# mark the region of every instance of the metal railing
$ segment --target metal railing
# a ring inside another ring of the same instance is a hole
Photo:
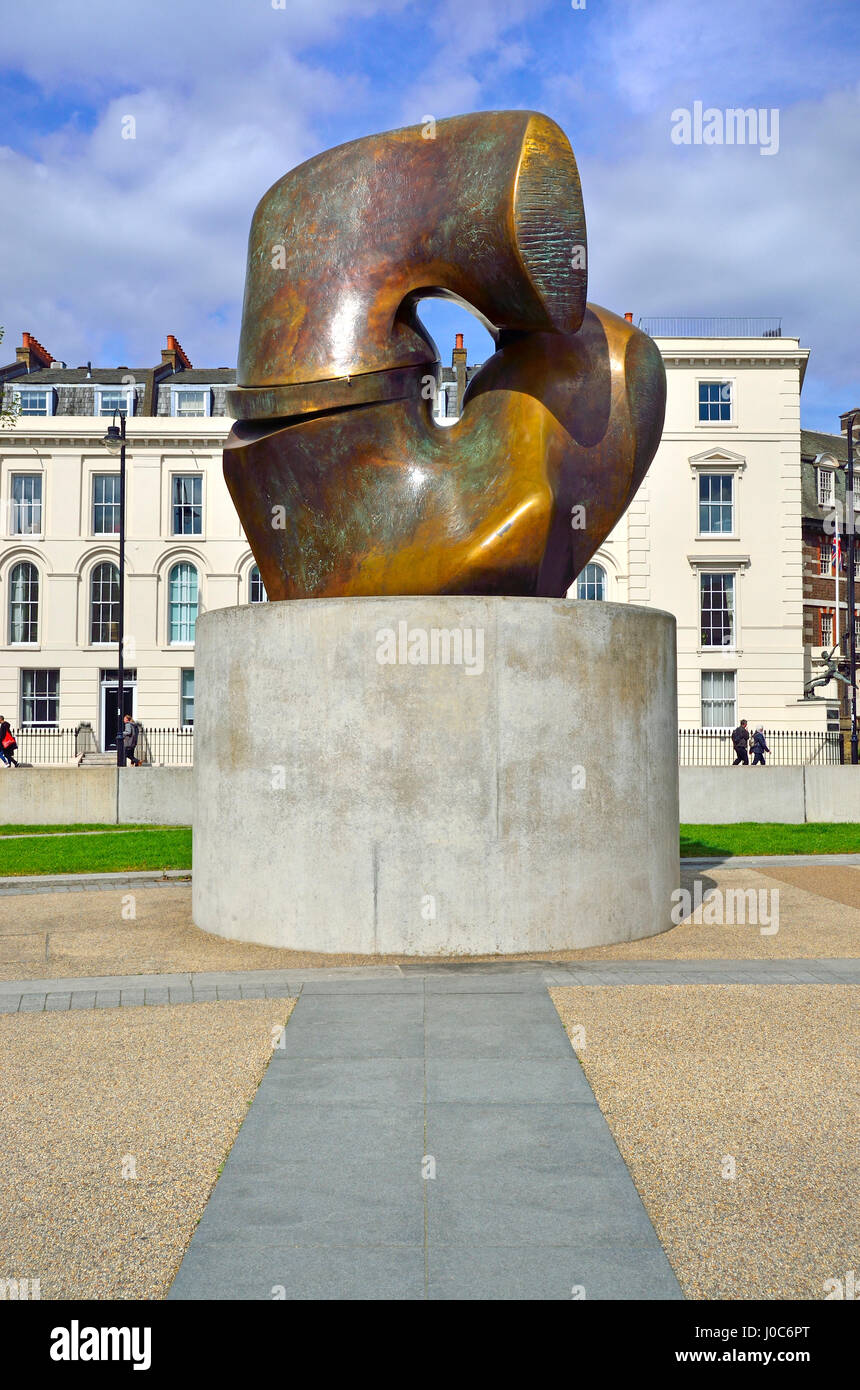
[[[765,755],[766,765],[806,765],[838,764],[843,761],[843,744],[841,734],[836,732],[765,730],[765,739],[771,751]],[[681,766],[730,766],[736,756],[730,732],[717,729],[679,729],[678,760]],[[752,762],[752,750],[749,755]]]
[[[151,727],[141,724],[135,755],[145,764],[156,766],[193,766],[194,754],[194,726]]]
[[[638,326],[651,337],[723,337],[778,338],[782,336],[782,319],[777,317],[720,317],[648,316],[639,318]]]
[[[43,764],[75,764],[77,753],[76,744],[77,726],[40,727],[34,726],[23,726],[12,730],[18,744],[18,749],[14,755],[19,763],[36,765]]]

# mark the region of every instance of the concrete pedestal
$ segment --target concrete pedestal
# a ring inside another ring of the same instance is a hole
[[[675,623],[670,614],[598,601],[435,597],[289,601],[213,611],[198,621],[195,737],[193,915],[198,927],[226,938],[320,952],[435,954],[537,953],[636,939],[668,929],[678,873],[678,803]]]

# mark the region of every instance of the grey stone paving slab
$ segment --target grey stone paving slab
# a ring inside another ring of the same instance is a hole
[[[21,996],[17,994],[13,995],[6,995],[0,996],[0,1012],[5,1013],[10,1013],[17,1012],[19,1007]]]
[[[71,998],[71,993],[52,993],[46,996],[45,1005],[45,1011],[66,1011],[70,1008]]]
[[[145,1002],[148,1004],[166,1004],[170,1002],[170,993],[169,989],[156,988],[148,989],[145,992]]]
[[[424,1062],[422,1057],[401,1058],[396,1057],[336,1058],[300,1058],[288,1057],[284,1065],[270,1067],[266,1080],[279,1088],[282,1102],[307,1103],[318,1105],[338,1105],[351,1102],[382,1105],[423,1104],[424,1084]]]
[[[546,990],[534,995],[426,995],[426,1048],[428,1057],[508,1057],[525,1056],[566,1057],[571,1050],[569,1041]]]
[[[276,1296],[289,1300],[384,1301],[417,1301],[423,1299],[425,1290],[425,1259],[422,1241],[410,1247],[391,1246],[365,1247],[280,1245],[250,1246],[240,1238],[235,1243],[210,1246],[197,1235],[167,1296],[171,1300],[207,1299],[221,1301],[273,1300]]]
[[[90,1009],[95,1007],[96,991],[76,991],[71,994],[70,1005],[71,1009]]]
[[[124,1007],[143,1006],[145,1003],[145,990],[128,990],[122,989],[120,999],[120,1005]]]
[[[571,1067],[569,1057],[472,1058],[443,1058],[430,1056],[426,1062],[427,1104],[447,1102],[508,1105],[519,1104],[596,1104],[594,1094],[579,1066]]]
[[[536,1301],[607,1300],[683,1300],[683,1296],[663,1250],[639,1246],[593,1246],[582,1244],[573,1246],[509,1247],[471,1245],[467,1247],[431,1245],[429,1256],[429,1299],[434,1300]]]
[[[586,1297],[679,1298],[681,1292],[546,990],[436,991],[427,980],[422,991],[302,993],[245,1120],[170,1292],[171,1299],[269,1299],[278,1284],[288,1299],[571,1298],[574,1284],[586,1285]]]
[[[121,1000],[121,990],[105,990],[97,992],[96,1001],[96,1007],[116,1007],[120,1006]]]
[[[19,1008],[19,1012],[43,1011],[45,1007],[46,996],[43,992],[23,995],[22,994]]]

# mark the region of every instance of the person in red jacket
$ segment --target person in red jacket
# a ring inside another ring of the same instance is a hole
[[[0,714],[0,757],[6,766],[15,767],[19,765],[14,756],[17,747],[17,743],[12,733],[10,725],[4,715]]]

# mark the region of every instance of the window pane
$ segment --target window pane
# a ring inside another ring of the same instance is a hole
[[[828,503],[832,500],[833,492],[833,472],[829,469],[818,469],[818,484],[819,502],[822,506]]]
[[[701,534],[727,534],[733,531],[733,475],[713,475],[707,474],[699,476],[699,529]]]
[[[173,479],[173,534],[202,534],[202,475],[175,475]]]
[[[35,643],[38,639],[38,611],[39,583],[38,572],[34,564],[24,562],[16,565],[12,571],[10,581],[10,643]]]
[[[731,382],[700,382],[698,387],[699,399],[698,409],[700,422],[714,422],[729,421],[731,417]]]
[[[701,625],[701,646],[730,646],[734,644],[734,574],[707,574],[700,575]]]
[[[95,475],[93,479],[93,533],[98,534],[118,534],[120,529],[120,474],[109,474],[107,475]]]
[[[702,726],[706,728],[732,728],[735,722],[735,690],[736,672],[711,672],[703,671],[702,676],[702,692],[701,696],[702,718]]]
[[[198,578],[196,568],[188,563],[180,563],[171,570],[169,582],[169,643],[194,643],[195,631],[198,606]]]
[[[181,725],[194,725],[194,680],[195,674],[193,669],[184,669],[181,673]]]
[[[59,707],[59,670],[23,670],[22,675],[22,698],[21,721],[22,725],[42,725],[54,726],[58,723]]]
[[[581,573],[577,582],[577,598],[587,600],[604,600],[606,591],[606,573],[602,566],[590,562]]]
[[[822,611],[820,615],[821,635],[821,643],[823,647],[830,648],[833,641],[833,615]]]
[[[249,600],[252,603],[258,603],[267,601],[268,596],[260,574],[259,568],[255,564],[250,571]]]
[[[100,391],[99,396],[99,414],[103,416],[112,415],[116,410],[121,414],[128,414],[129,398],[129,393],[124,390]]]
[[[96,566],[93,571],[91,583],[91,642],[95,644],[102,643],[116,643],[118,639],[119,605],[119,570],[115,565],[106,562]]]
[[[48,390],[25,389],[20,391],[20,412],[22,416],[44,416],[48,414]]]
[[[206,416],[206,391],[202,390],[176,390],[174,397],[175,406],[174,411],[176,416],[197,417]]]
[[[42,476],[17,474],[12,476],[12,496],[10,514],[10,534],[40,534],[42,527]]]

